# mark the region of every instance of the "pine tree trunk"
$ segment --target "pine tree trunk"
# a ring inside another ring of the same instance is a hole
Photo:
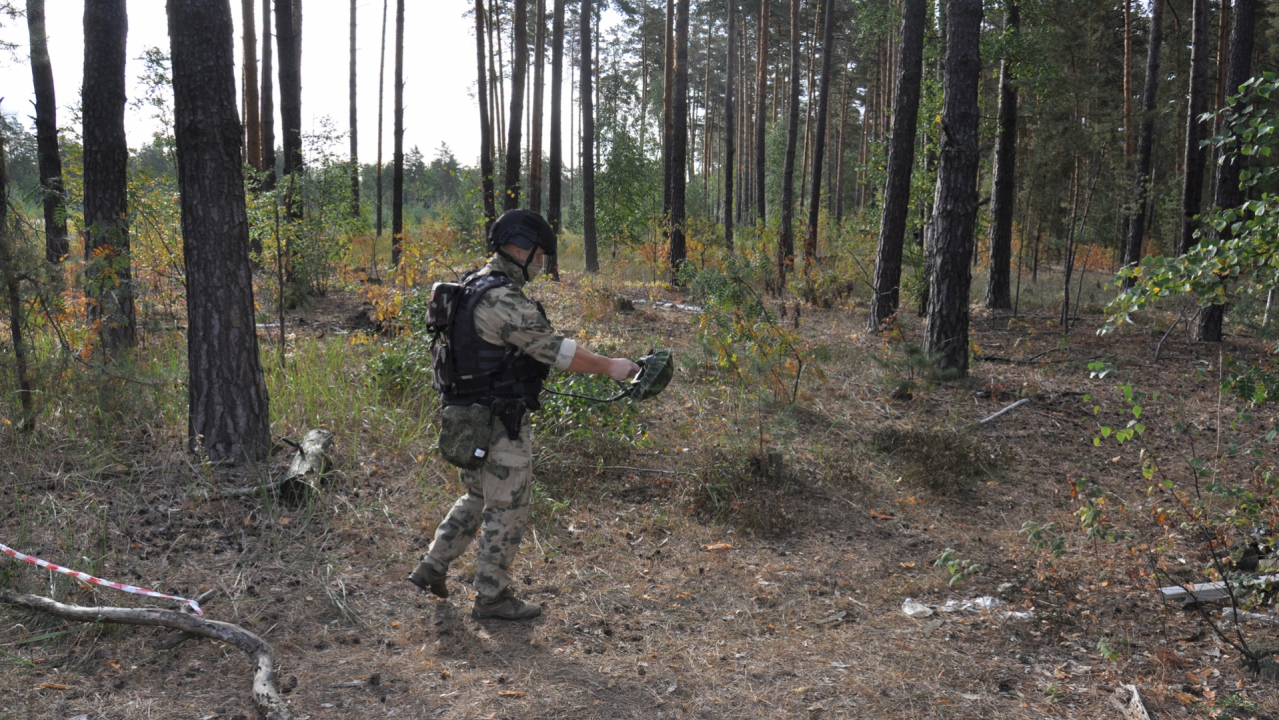
[[[173,74],[175,131],[178,163],[188,313],[189,419],[188,430],[191,451],[205,453],[213,462],[261,461],[268,457],[271,446],[267,391],[261,367],[255,321],[249,239],[235,91],[231,12],[227,0],[168,0],[168,12]]]
[[[23,320],[23,305],[21,295],[21,280],[16,271],[14,256],[14,248],[10,232],[7,166],[5,138],[0,134],[0,281],[3,285],[8,312],[9,327],[13,348],[16,392],[21,408],[17,429],[25,433],[33,429],[35,416],[34,395],[29,375],[27,345],[24,339]],[[43,4],[39,8],[40,37],[44,38],[43,25]],[[28,13],[32,9],[29,2]]]
[[[820,205],[824,158],[826,153],[827,128],[830,100],[830,80],[833,46],[834,4],[832,0],[825,0],[824,14],[825,18],[821,52],[822,56],[821,69],[818,91],[818,105],[816,111],[816,125],[813,138],[812,182],[811,195],[808,207],[808,222],[804,248],[805,272],[810,272],[817,258],[817,239],[820,214]]]
[[[673,281],[676,277],[686,258],[686,193],[688,142],[688,57],[690,10],[690,0],[677,0],[676,6],[674,83],[672,103],[671,178],[671,223],[669,257]]]
[[[1132,190],[1123,264],[1130,265],[1140,262],[1146,217],[1146,198],[1150,188],[1150,180],[1156,112],[1156,97],[1158,89],[1162,43],[1164,0],[1153,0],[1147,64],[1137,151],[1137,160]],[[1124,283],[1126,288],[1131,286],[1131,279],[1127,278]]]
[[[925,0],[904,0],[902,12],[901,43],[895,92],[897,109],[890,143],[876,263],[875,286],[872,296],[868,331],[877,332],[885,320],[897,311],[899,303],[901,267],[909,207],[910,182],[914,162],[916,131],[922,73],[922,57],[926,7]]]
[[[998,134],[994,160],[991,212],[990,253],[985,305],[991,309],[1012,309],[1011,282],[1011,251],[1016,185],[1015,175],[1018,110],[1018,91],[1013,85],[1013,72],[1010,59],[1006,56],[1001,60],[999,82]],[[1017,0],[1006,0],[1004,35],[1009,38],[1017,36],[1020,24],[1020,9]]]
[[[1209,43],[1209,21],[1208,0],[1194,0],[1192,12],[1192,45],[1187,110],[1187,119],[1184,152],[1184,168],[1180,252],[1184,254],[1196,243],[1194,236],[1197,225],[1195,218],[1201,213],[1206,150],[1199,145],[1205,137],[1207,129],[1199,118],[1207,109],[1207,81],[1210,50]]]
[[[778,253],[779,289],[784,288],[787,276],[794,266],[794,242],[793,231],[795,159],[798,137],[800,81],[800,29],[799,25],[802,0],[792,0],[790,22],[790,66],[787,139],[784,161],[780,204],[780,230],[778,244]]]
[[[663,173],[663,195],[662,216],[665,234],[669,240],[671,212],[671,193],[673,172],[671,164],[673,129],[673,112],[675,52],[675,0],[666,0],[663,97],[663,140],[662,151]]]
[[[269,192],[274,189],[276,180],[276,163],[274,127],[273,46],[271,28],[271,0],[262,0],[262,63],[261,82],[260,143],[262,155],[262,169],[264,173],[261,189]]]
[[[396,0],[397,4],[395,37],[393,81],[394,103],[393,124],[392,233],[392,265],[398,267],[401,258],[404,235],[403,212],[404,189],[403,144],[403,65],[404,41],[405,0]]]
[[[519,209],[521,201],[521,189],[520,180],[521,166],[522,116],[526,73],[528,64],[527,27],[527,0],[513,0],[514,5],[513,24],[513,35],[514,53],[512,70],[508,138],[506,150],[503,210]]]
[[[127,16],[125,0],[86,0],[84,15],[84,80],[82,93],[84,206],[86,274],[89,319],[100,323],[99,332],[102,344],[109,352],[136,344],[136,332],[127,209],[127,173],[128,151],[124,125]],[[237,124],[233,137],[238,150],[240,132]]]
[[[477,80],[477,98],[480,114],[480,133],[481,137],[480,164],[486,236],[491,223],[496,219],[496,213],[494,193],[493,147],[492,130],[487,90],[487,65],[484,39],[485,35],[484,20],[486,15],[483,0],[475,0]]]
[[[948,0],[944,88],[941,122],[941,149],[935,200],[929,262],[931,266],[927,321],[924,350],[936,358],[941,369],[966,377],[968,366],[970,266],[977,212],[978,128],[979,121],[978,88],[981,74],[980,33],[983,12],[981,0]]]
[[[766,221],[766,109],[770,30],[770,16],[771,0],[760,0],[759,7],[760,14],[758,32],[756,92],[755,103],[754,186],[757,222],[762,226]]]
[[[815,70],[815,62],[818,54],[817,47],[817,36],[823,9],[822,5],[814,2],[815,7],[813,29],[809,46],[809,54],[806,81],[804,87],[805,93],[804,124],[805,132],[802,157],[799,168],[800,180],[799,204],[801,211],[804,207],[807,195],[808,170],[812,163],[813,117],[813,86]]]
[[[731,0],[728,7],[727,27],[725,92],[724,107],[724,138],[725,148],[724,163],[722,167],[725,188],[723,225],[726,250],[731,254],[734,248],[734,224],[733,205],[734,177],[736,165],[735,155],[736,129],[735,125],[737,109],[734,96],[736,77],[736,14]]]
[[[384,93],[384,79],[388,8],[389,0],[384,0],[379,67],[378,106],[376,175],[375,180],[376,189],[375,238],[381,238],[383,229],[384,192],[383,183],[384,167],[383,163]],[[492,203],[491,166],[490,171],[486,176],[489,180],[486,208],[489,217],[493,216]],[[477,0],[477,11],[480,4]]]
[[[1132,67],[1132,0],[1124,0],[1124,45],[1123,68],[1123,123],[1125,136],[1124,153],[1126,167],[1134,151],[1132,127],[1131,101],[1132,93],[1131,87]]]
[[[256,170],[261,171],[262,158],[261,137],[256,48],[257,43],[255,23],[256,7],[254,0],[242,0],[242,32],[244,103],[244,117],[246,144],[246,162]]]
[[[564,20],[565,0],[554,0],[554,7],[552,25],[552,69],[551,92],[548,203],[547,219],[552,228],[557,234],[561,232],[562,150],[561,128],[562,124],[561,112],[562,80],[565,24]],[[554,255],[548,261],[547,271],[555,281],[559,279],[558,262]]]
[[[851,108],[849,85],[852,75],[851,68],[846,66],[844,70],[844,78],[843,91],[841,95],[841,113],[838,146],[836,153],[835,208],[834,212],[835,224],[837,228],[842,228],[844,212],[846,160],[845,154],[847,136],[849,129],[848,119]]]
[[[303,167],[301,136],[301,100],[300,69],[298,65],[297,37],[294,33],[295,24],[293,18],[294,4],[299,0],[275,0],[276,35],[279,52],[279,82],[283,161],[283,172],[287,177]],[[290,213],[296,212],[300,208],[294,208],[293,198],[290,198]]]
[[[1251,72],[1256,16],[1256,0],[1236,0],[1233,8],[1229,52],[1230,63],[1226,73],[1225,94],[1232,95],[1238,93],[1239,87],[1249,79]],[[1241,156],[1236,154],[1226,158],[1217,166],[1214,203],[1218,209],[1236,208],[1246,199],[1240,186]],[[1213,305],[1203,309],[1195,333],[1200,342],[1221,342],[1224,320],[1224,305]],[[1219,236],[1219,243],[1231,238],[1230,232],[1229,228]]]
[[[536,6],[535,53],[530,148],[530,158],[528,178],[529,191],[528,206],[535,212],[542,213],[542,185],[543,175],[542,152],[545,45],[546,0],[537,0]]]
[[[352,218],[360,218],[360,166],[358,158],[357,70],[357,46],[356,37],[357,23],[356,0],[350,0],[350,60],[349,83],[350,171],[351,204],[350,211]]]
[[[591,31],[592,0],[582,0],[580,14],[579,44],[581,53],[579,68],[580,73],[579,82],[581,117],[581,159],[583,206],[583,238],[586,271],[593,273],[599,271],[596,240],[596,219],[594,174],[595,166],[594,140],[595,130],[592,84],[592,54]]]
[[[64,206],[65,196],[57,129],[55,85],[50,57],[48,51],[45,23],[44,0],[27,0],[27,16],[30,44],[30,56],[35,98],[35,119],[42,200],[45,223],[45,256],[48,263],[60,263],[70,252]]]

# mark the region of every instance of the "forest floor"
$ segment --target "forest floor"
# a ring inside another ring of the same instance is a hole
[[[429,452],[432,437],[385,438],[390,411],[369,407],[352,423],[331,417],[323,403],[299,403],[281,429],[293,437],[324,424],[337,435],[336,469],[320,496],[298,507],[252,497],[222,499],[216,490],[260,482],[249,470],[201,467],[182,452],[183,420],[143,429],[98,456],[77,455],[74,437],[32,446],[0,438],[0,541],[54,562],[90,567],[104,577],[186,595],[216,589],[206,616],[242,624],[272,643],[287,699],[298,718],[1090,718],[1123,716],[1114,704],[1117,688],[1135,684],[1151,717],[1279,717],[1276,683],[1236,668],[1237,654],[1193,611],[1159,602],[1150,548],[1172,542],[1191,568],[1203,566],[1203,549],[1147,520],[1160,492],[1149,495],[1138,448],[1171,464],[1183,447],[1152,429],[1182,421],[1205,447],[1265,433],[1270,417],[1237,422],[1216,389],[1220,357],[1261,360],[1268,349],[1260,339],[1234,336],[1219,347],[1187,344],[1178,330],[1154,353],[1173,314],[1108,337],[1095,335],[1101,316],[1087,315],[1065,336],[1051,307],[1020,315],[974,311],[973,337],[982,357],[965,381],[915,381],[903,348],[923,328],[919,318],[902,316],[898,341],[866,335],[864,307],[803,308],[800,332],[829,349],[822,380],[810,374],[795,403],[744,401],[702,357],[688,310],[661,305],[683,298],[652,286],[622,285],[614,290],[641,302],[633,314],[615,312],[596,284],[570,274],[562,284],[535,286],[557,324],[589,342],[637,354],[659,339],[682,359],[668,391],[637,409],[648,438],[640,447],[577,448],[543,437],[532,523],[514,568],[519,594],[544,608],[540,619],[516,623],[471,620],[473,552],[454,565],[448,601],[429,597],[402,581],[460,489],[455,473]],[[253,718],[250,660],[234,648],[202,639],[162,650],[170,630],[72,624],[0,607],[0,718]],[[328,380],[292,376],[287,382],[362,385],[369,346],[351,345],[349,333],[362,301],[354,294],[336,293],[289,317],[290,351],[350,355]],[[141,599],[80,586],[17,563],[0,561],[0,583],[71,602],[140,606]],[[1083,476],[1126,509],[1111,520],[1133,533],[1126,542],[1084,541],[1073,480]],[[1137,442],[1093,444],[1100,422],[1123,427],[1119,380],[1170,398],[1146,404],[1150,431]],[[1055,524],[1067,542],[1060,560],[1030,547],[1021,529],[1027,520]],[[935,606],[983,597],[998,603],[915,619],[902,612],[907,598]],[[947,549],[984,569],[955,583],[934,562]],[[1020,398],[1031,401],[986,425],[977,422]],[[1091,378],[1087,364],[1102,361],[1116,368],[1105,378]],[[1248,626],[1249,638],[1264,646],[1276,630]],[[292,450],[280,445],[272,472],[280,472]]]

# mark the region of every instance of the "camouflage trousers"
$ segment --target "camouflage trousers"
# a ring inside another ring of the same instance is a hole
[[[438,528],[423,561],[430,563],[439,572],[446,572],[449,564],[462,554],[478,531],[477,559],[475,585],[478,595],[493,599],[512,582],[510,571],[528,522],[532,469],[531,436],[529,420],[526,414],[517,440],[511,441],[501,421],[494,417],[488,460],[479,470],[459,470],[460,479],[467,492],[456,501]]]

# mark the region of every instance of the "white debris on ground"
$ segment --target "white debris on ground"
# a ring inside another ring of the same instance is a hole
[[[975,598],[962,600],[951,599],[940,605],[931,605],[923,603],[912,598],[906,598],[902,606],[902,613],[914,619],[921,619],[931,616],[935,612],[946,613],[969,612],[988,612],[1007,605],[1005,601],[989,596],[983,596]],[[1029,611],[1004,611],[1003,616],[1009,619],[1025,620],[1033,617],[1033,610]]]

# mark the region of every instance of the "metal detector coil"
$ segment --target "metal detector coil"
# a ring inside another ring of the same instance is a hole
[[[641,372],[631,380],[624,394],[638,401],[655,397],[668,385],[673,376],[674,365],[672,352],[667,348],[652,350],[647,354],[636,361],[641,368]]]
[[[673,353],[668,349],[651,349],[648,354],[639,358],[635,361],[641,368],[640,372],[626,384],[625,388],[611,397],[600,398],[565,392],[544,388],[543,391],[551,394],[599,402],[612,402],[628,398],[638,401],[655,397],[668,385],[673,376],[674,368]]]

